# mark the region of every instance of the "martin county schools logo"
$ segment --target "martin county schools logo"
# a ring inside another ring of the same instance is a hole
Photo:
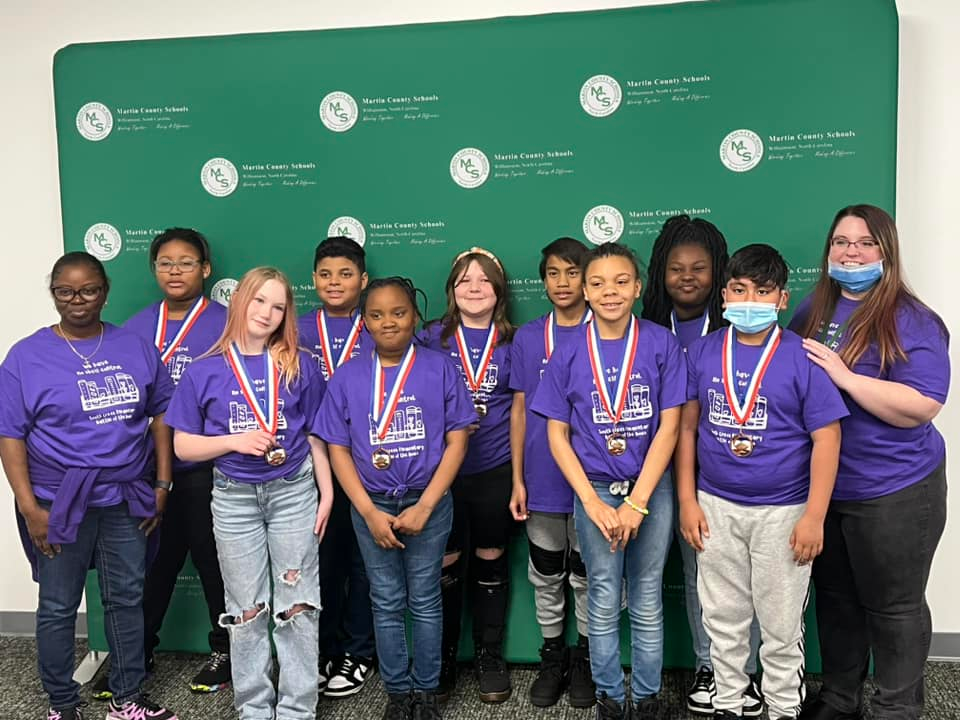
[[[327,94],[321,102],[319,110],[320,119],[326,128],[335,132],[344,132],[350,130],[358,119],[358,107],[355,100],[350,94],[340,91],[335,91]]]
[[[223,278],[214,284],[210,292],[210,299],[224,306],[229,306],[233,293],[238,285],[238,280],[231,278]]]
[[[589,210],[584,217],[582,228],[585,236],[590,242],[598,245],[616,241],[621,237],[624,227],[624,220],[622,215],[615,207],[607,205],[599,205]]]
[[[114,259],[120,252],[122,245],[120,233],[115,227],[107,223],[98,223],[91,226],[86,232],[84,238],[84,246],[87,252],[103,262]]]
[[[728,134],[724,139],[720,147],[720,158],[725,167],[735,172],[746,172],[757,166],[762,158],[764,150],[763,142],[759,135],[748,129],[739,129]]]
[[[329,226],[327,233],[328,237],[342,236],[353,240],[362,247],[365,243],[366,237],[366,233],[364,225],[358,219],[348,216],[341,216],[332,221]]]
[[[76,118],[76,126],[79,133],[87,140],[96,142],[104,139],[111,133],[113,126],[113,116],[108,107],[98,102],[90,102],[83,105],[78,112]]]
[[[238,172],[234,164],[225,158],[212,158],[203,165],[201,172],[201,182],[205,190],[210,194],[216,197],[225,197],[233,193],[237,189],[239,177]]]
[[[605,117],[610,115],[618,109],[622,100],[622,93],[620,85],[613,77],[606,75],[595,75],[587,80],[582,86],[580,92],[580,103],[584,111],[594,117]]]
[[[454,182],[461,187],[469,189],[476,188],[484,184],[489,176],[490,167],[487,156],[479,149],[467,147],[460,150],[453,156],[450,165],[450,173]]]

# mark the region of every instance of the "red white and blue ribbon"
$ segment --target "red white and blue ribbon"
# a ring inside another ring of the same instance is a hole
[[[169,308],[166,300],[160,302],[154,343],[160,353],[163,364],[166,366],[208,304],[207,300],[202,294],[195,302],[185,317],[179,331],[170,342],[169,346],[165,350],[167,328],[169,313]]]
[[[745,392],[741,395],[737,391],[735,349],[737,342],[734,326],[728,326],[724,340],[724,349],[722,359],[722,373],[725,395],[735,422],[742,427],[750,417],[759,394],[762,379],[781,340],[781,327],[775,325],[767,338],[764,347]]]
[[[231,343],[227,352],[227,358],[233,372],[240,386],[241,390],[259,425],[265,432],[275,435],[278,429],[279,411],[279,370],[268,348],[263,351],[264,361],[264,380],[266,391],[265,410],[258,401],[254,385],[247,372],[242,355],[235,343]]]
[[[639,335],[639,323],[636,317],[631,315],[631,320],[627,332],[623,356],[618,370],[613,401],[611,400],[605,376],[605,366],[597,322],[590,323],[587,341],[594,383],[598,391],[605,412],[614,424],[618,424],[625,408],[630,376],[637,350]]]
[[[480,357],[478,368],[474,368],[470,359],[470,351],[465,338],[462,325],[458,325],[455,336],[459,354],[461,359],[463,370],[468,387],[476,395],[486,375],[486,371],[493,356],[498,336],[496,325],[491,324],[483,351]]]
[[[555,311],[551,311],[547,317],[544,330],[545,359],[549,361],[556,347],[556,326]],[[588,324],[592,319],[593,315],[592,311],[588,306],[579,324]]]
[[[700,338],[708,334],[710,321],[709,313],[705,312],[703,318],[703,324],[701,329]],[[671,330],[673,335],[677,336],[677,328],[678,320],[675,311],[671,311],[670,317],[671,323]]]
[[[399,367],[397,375],[390,389],[386,389],[385,374],[378,352],[373,352],[375,361],[372,376],[371,415],[377,429],[377,438],[382,441],[388,433],[403,391],[403,387],[411,371],[415,361],[416,351],[415,346],[411,343],[406,352]]]
[[[339,367],[351,357],[353,349],[358,341],[363,328],[362,317],[358,312],[342,349],[338,357],[333,359],[332,346],[327,328],[325,315],[322,308],[317,311],[316,320],[323,358],[329,379]]]

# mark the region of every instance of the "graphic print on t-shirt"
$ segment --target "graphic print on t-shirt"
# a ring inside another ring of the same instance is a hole
[[[89,412],[127,404],[137,404],[140,399],[140,391],[131,375],[121,372],[102,376],[103,385],[99,385],[96,381],[82,379],[77,381],[80,392],[82,411]]]
[[[232,434],[253,431],[261,429],[255,414],[245,401],[232,401],[228,404],[230,409],[229,426],[229,433]],[[278,416],[277,431],[284,430],[288,427],[283,413],[284,399],[278,398]],[[262,406],[265,412],[265,400],[259,400]]]
[[[653,415],[653,406],[650,400],[650,386],[641,382],[641,373],[635,373],[630,374],[626,400],[620,422],[627,422],[650,419]],[[592,410],[592,420],[595,425],[612,424],[613,420],[606,411],[599,391],[595,389],[591,392]],[[608,387],[618,377],[619,367],[609,367],[605,371]]]
[[[710,423],[717,426],[728,427],[737,429],[741,427],[734,418],[724,392],[708,388],[709,412],[708,419]],[[767,408],[767,398],[759,394],[748,421],[743,425],[743,429],[761,430],[766,429],[768,417]]]
[[[171,378],[175,384],[178,384],[181,376],[193,359],[190,355],[177,353],[170,361],[167,367]]]
[[[369,431],[369,441],[371,446],[391,444],[416,440],[424,440],[426,436],[422,407],[415,405],[409,405],[402,410],[398,407],[394,414],[389,430],[382,440],[378,440],[376,423],[372,416],[368,413]],[[415,396],[403,396],[400,401],[416,401]]]

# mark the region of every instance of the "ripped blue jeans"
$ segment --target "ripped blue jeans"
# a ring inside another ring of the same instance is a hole
[[[218,556],[224,582],[226,611],[219,623],[229,631],[234,701],[241,720],[310,720],[316,717],[317,696],[319,589],[319,551],[314,529],[318,500],[312,464],[309,459],[288,476],[257,485],[236,482],[215,469],[212,511]],[[272,680],[273,665],[269,620],[274,622],[272,636],[279,665],[279,680],[275,691]],[[287,612],[298,605],[299,612]]]

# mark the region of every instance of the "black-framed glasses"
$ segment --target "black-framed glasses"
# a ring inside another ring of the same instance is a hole
[[[201,261],[190,259],[175,261],[163,259],[154,262],[154,267],[156,272],[165,273],[170,273],[176,268],[182,272],[187,273],[194,271],[202,265]]]
[[[84,301],[92,301],[99,298],[104,289],[103,286],[85,287],[78,289],[66,286],[51,287],[51,292],[56,299],[63,302],[71,302],[78,294]]]
[[[830,240],[831,247],[844,250],[850,247],[856,247],[862,250],[873,250],[880,247],[879,242],[871,238],[864,238],[859,240],[853,241],[840,237],[835,237]]]

